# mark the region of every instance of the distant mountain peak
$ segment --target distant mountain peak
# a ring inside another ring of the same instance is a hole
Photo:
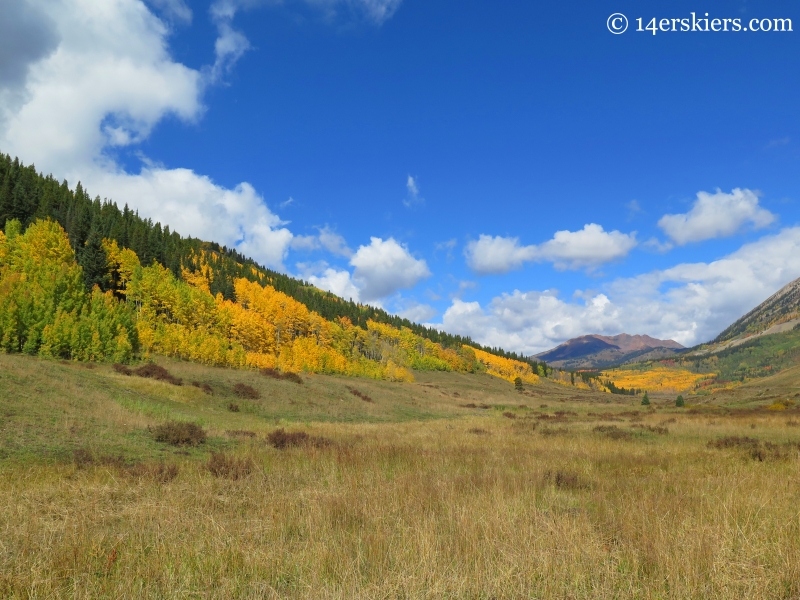
[[[647,335],[633,335],[623,333],[613,336],[604,336],[596,334],[586,335],[571,339],[548,351],[539,354],[534,357],[556,367],[569,368],[597,368],[614,364],[619,364],[640,356],[654,354],[658,357],[671,355],[685,347],[673,340],[660,340]]]

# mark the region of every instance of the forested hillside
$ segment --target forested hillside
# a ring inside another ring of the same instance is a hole
[[[523,356],[497,348],[483,347],[467,337],[445,333],[388,313],[381,309],[340,298],[302,281],[264,267],[233,249],[211,242],[182,236],[165,225],[143,218],[126,206],[121,211],[112,200],[92,199],[79,182],[72,191],[66,181],[60,183],[52,177],[39,174],[34,165],[25,166],[17,159],[0,153],[0,229],[5,229],[7,221],[14,219],[20,222],[22,232],[36,220],[50,218],[63,226],[82,272],[87,291],[97,284],[102,292],[111,290],[113,285],[106,271],[106,257],[102,242],[106,239],[116,242],[119,247],[131,249],[144,267],[156,263],[170,271],[176,279],[203,271],[212,297],[221,294],[224,300],[233,301],[235,297],[235,279],[240,278],[262,285],[267,285],[301,303],[324,319],[331,321],[344,317],[357,328],[367,332],[370,321],[408,329],[418,336],[450,349],[459,350],[465,344],[497,356],[527,362],[536,370],[538,363]]]

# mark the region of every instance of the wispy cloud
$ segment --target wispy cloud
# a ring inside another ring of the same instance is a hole
[[[404,206],[407,208],[412,208],[416,206],[423,205],[425,201],[423,197],[421,197],[416,179],[412,176],[408,174],[406,184],[407,192],[406,197],[403,201]]]

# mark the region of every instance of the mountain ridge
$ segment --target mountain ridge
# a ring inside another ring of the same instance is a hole
[[[550,350],[534,355],[535,359],[543,361],[554,367],[572,369],[592,369],[626,362],[646,355],[650,358],[663,358],[681,351],[685,347],[673,340],[662,340],[646,335],[621,333],[614,336],[605,336],[597,334],[590,334],[571,339]]]

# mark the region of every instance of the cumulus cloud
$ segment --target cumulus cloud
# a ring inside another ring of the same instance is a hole
[[[431,275],[426,262],[422,259],[417,259],[412,256],[406,247],[400,244],[392,238],[386,240],[376,237],[371,237],[371,243],[367,246],[360,246],[349,262],[354,268],[353,279],[360,289],[362,300],[369,301],[387,297],[402,289],[412,288],[421,280]]]
[[[668,269],[655,271],[631,278],[621,278],[610,283],[601,293],[577,294],[578,300],[568,301],[560,298],[556,291],[515,291],[494,298],[484,307],[477,303],[455,299],[442,317],[441,327],[449,332],[470,335],[478,342],[532,354],[547,350],[573,337],[592,333],[614,335],[619,333],[646,334],[662,339],[673,339],[688,346],[712,339],[722,330],[787,283],[800,276],[800,227],[793,227],[746,245],[720,260],[707,263],[684,263]]]
[[[437,312],[435,308],[427,304],[422,304],[414,302],[409,302],[401,309],[396,312],[399,316],[416,323],[425,323],[435,316]]]
[[[504,273],[521,267],[527,261],[543,261],[552,262],[555,268],[560,270],[585,268],[591,270],[605,263],[624,258],[637,244],[635,232],[627,234],[616,231],[606,232],[601,225],[592,223],[584,226],[582,230],[571,232],[567,230],[557,231],[552,239],[540,245],[521,246],[518,238],[481,235],[478,240],[469,242],[464,250],[468,266],[476,273],[482,275]]]
[[[182,233],[233,246],[271,267],[281,268],[293,234],[248,183],[242,183],[230,190],[188,169],[169,169],[145,159],[140,173],[127,173],[113,159],[108,150],[140,143],[165,116],[173,115],[189,123],[203,116],[202,95],[206,82],[200,72],[172,60],[167,46],[169,28],[138,0],[121,0],[104,4],[102,10],[91,0],[30,0],[13,5],[46,14],[53,20],[55,51],[40,50],[26,66],[18,104],[0,102],[0,147],[45,171],[74,182],[81,180],[90,192],[108,197]],[[180,1],[163,4],[180,11]]]
[[[351,279],[351,274],[345,270],[338,270],[334,268],[326,268],[320,276],[312,275],[307,279],[311,284],[321,289],[329,291],[336,295],[346,299],[351,299],[356,302],[360,302],[361,292]]]
[[[711,239],[731,236],[748,224],[757,229],[765,227],[773,223],[776,217],[773,213],[759,206],[759,193],[748,189],[735,188],[729,194],[717,189],[716,193],[699,192],[690,212],[682,214],[666,214],[659,220],[658,225],[673,241],[679,245]]]
[[[25,2],[2,2],[0,6],[0,106],[18,106],[23,99],[21,86],[24,84],[30,65],[36,62],[56,49],[58,42],[58,34],[55,24],[45,11],[38,7]]]

